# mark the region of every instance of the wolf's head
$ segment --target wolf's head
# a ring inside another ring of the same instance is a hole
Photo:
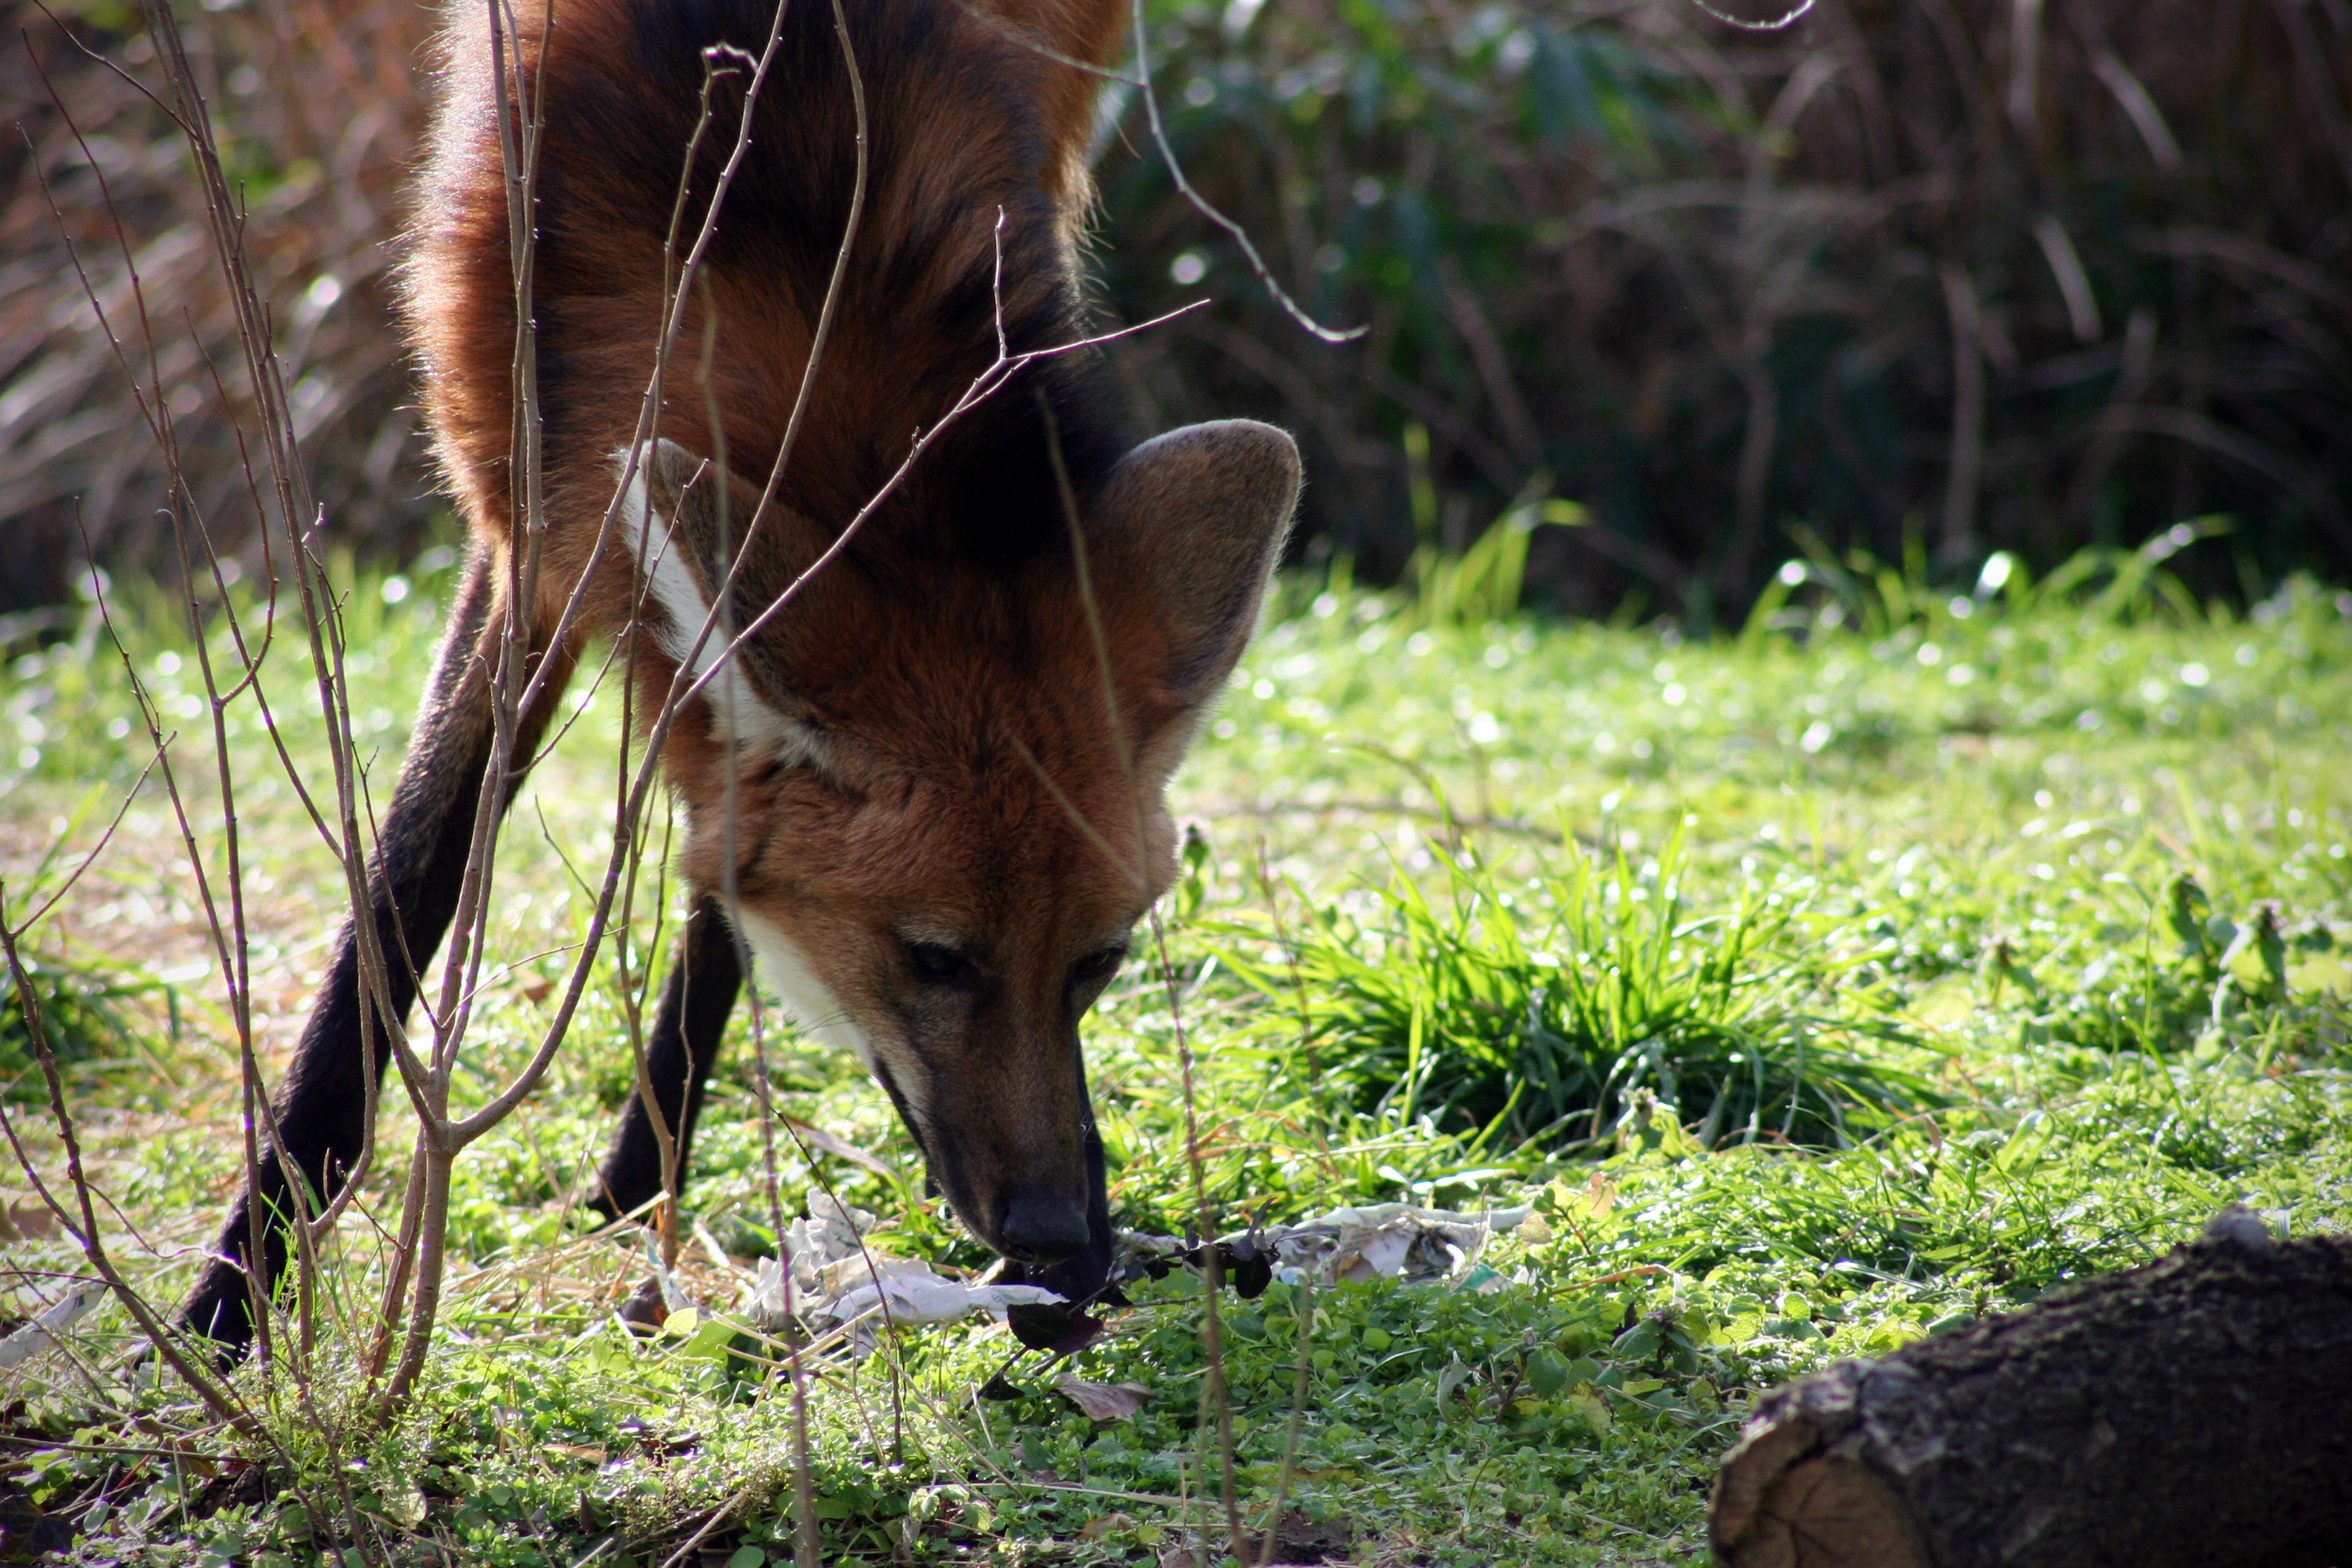
[[[1289,437],[1263,424],[1232,421],[1187,427],[1136,447],[1065,521],[1064,544],[999,567],[898,556],[879,574],[846,552],[813,574],[782,607],[725,652],[816,559],[827,541],[805,521],[770,511],[740,549],[758,494],[667,441],[644,455],[621,518],[645,590],[638,623],[651,634],[646,689],[655,701],[679,668],[710,677],[665,742],[665,762],[691,822],[685,876],[731,908],[764,975],[807,1034],[856,1049],[892,1099],[961,1221],[1032,1279],[1081,1297],[1104,1280],[1111,1245],[1102,1163],[1079,1050],[1078,1023],[1127,956],[1136,926],[1174,875],[1174,836],[1163,793],[1202,716],[1250,637],[1298,493],[1299,460]],[[725,616],[712,615],[717,588],[740,555]]]

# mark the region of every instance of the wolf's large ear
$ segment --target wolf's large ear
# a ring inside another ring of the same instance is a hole
[[[800,520],[773,508],[760,526],[763,537],[746,560],[730,601],[734,615],[712,623],[710,606],[752,521],[761,492],[738,476],[722,479],[716,467],[666,438],[656,438],[630,473],[627,447],[612,455],[616,474],[631,473],[617,525],[659,620],[648,628],[661,652],[683,666],[691,658],[698,678],[718,668],[731,636],[764,605],[779,563],[795,559]],[[798,716],[782,671],[772,667],[764,639],[749,639],[730,661],[733,675],[712,679],[703,688],[715,731],[787,762],[819,761],[814,730]]]
[[[1097,502],[1092,536],[1100,541],[1115,582],[1158,623],[1166,638],[1166,668],[1159,674],[1168,696],[1188,706],[1207,698],[1231,671],[1251,633],[1286,537],[1300,486],[1301,466],[1296,445],[1286,432],[1253,420],[1229,420],[1186,426],[1140,445],[1115,466]]]

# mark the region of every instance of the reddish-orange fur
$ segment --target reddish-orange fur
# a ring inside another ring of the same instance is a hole
[[[740,973],[730,928],[755,952],[804,1026],[864,1049],[965,1224],[1071,1295],[1097,1289],[1110,1261],[1102,1159],[1078,1054],[1077,1026],[1174,868],[1164,784],[1246,637],[1296,497],[1297,453],[1281,433],[1240,422],[1191,427],[1121,455],[1097,365],[1081,353],[1041,358],[942,432],[866,524],[734,657],[729,682],[678,711],[661,759],[688,819],[679,868],[698,900],[651,1040],[652,1087],[683,1143]],[[532,301],[544,494],[541,574],[524,616],[534,649],[567,671],[589,638],[622,638],[642,716],[658,712],[739,552],[731,625],[762,615],[843,531],[985,367],[1085,335],[1076,237],[1087,190],[1080,154],[1097,82],[1068,60],[1108,63],[1122,31],[1118,0],[844,0],[868,113],[866,201],[803,423],[767,510],[758,500],[782,443],[850,207],[856,121],[829,0],[790,0],[775,64],[751,113],[754,133],[673,346],[652,441],[633,447],[662,344],[669,225],[684,181],[680,255],[702,226],[746,113],[747,61],[767,44],[774,0],[522,0],[521,37],[507,42],[545,128],[536,174]],[[514,462],[515,266],[487,24],[469,4],[449,38],[446,93],[420,199],[406,300],[438,452],[473,535],[467,581],[395,794],[376,871],[374,920],[397,964],[392,1003],[404,1011],[446,925],[479,790],[514,787],[490,765],[490,685],[520,524]],[[363,1095],[353,937],[346,931],[279,1100],[288,1149],[322,1189],[335,1185],[356,1144]],[[244,1203],[184,1314],[203,1331],[238,1340]],[[657,1190],[644,1105],[627,1111],[597,1200],[618,1213]],[[548,647],[565,601],[585,584],[566,647]],[[711,121],[688,161],[709,59]],[[273,1155],[252,1196],[283,1206]],[[552,681],[524,732],[545,721],[561,684]]]

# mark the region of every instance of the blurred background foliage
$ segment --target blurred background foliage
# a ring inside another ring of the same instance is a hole
[[[175,504],[252,571],[263,565],[256,523],[263,502],[245,468],[256,410],[192,163],[173,122],[146,94],[163,83],[135,0],[5,0],[5,46],[0,54],[0,612],[16,612],[21,634],[44,628],[87,552],[117,575],[178,575],[168,508]],[[397,255],[402,183],[418,150],[433,11],[410,0],[185,0],[181,20],[215,120],[224,166],[245,203],[244,236],[286,360],[291,408],[316,494],[336,538],[371,558],[395,563],[455,534],[425,460],[407,360],[393,327],[389,283]],[[163,436],[167,426],[187,490],[173,497]]]
[[[1684,0],[1153,0],[1149,44],[1169,138],[1201,192],[1251,232],[1275,276],[1318,321],[1368,330],[1350,343],[1321,343],[1286,318],[1231,242],[1173,188],[1132,90],[1113,89],[1099,125],[1097,266],[1106,313],[1128,321],[1206,293],[1214,306],[1116,351],[1139,425],[1254,413],[1297,429],[1309,450],[1307,550],[1346,552],[1362,577],[1428,576],[1508,517],[1515,593],[1570,614],[1672,614],[1694,628],[1738,621],[1784,559],[1869,555],[1965,584],[1997,549],[2044,569],[2088,546],[2129,547],[2192,522],[2194,541],[2171,565],[2196,595],[2251,598],[2291,569],[2352,576],[2352,0],[1827,0],[1784,29],[1748,31]],[[83,531],[116,573],[169,568],[163,459],[68,256],[69,242],[137,376],[163,388],[197,512],[227,542],[254,533],[235,428],[248,404],[184,160],[161,112],[64,37],[34,0],[15,0],[0,88],[26,131],[0,157],[0,610],[62,598]],[[291,368],[300,429],[334,532],[362,554],[394,560],[446,539],[387,306],[403,174],[415,152],[432,12],[410,0],[205,0],[188,15]],[[90,47],[142,80],[153,69],[133,9],[88,1],[59,15]],[[138,265],[134,292],[107,195]]]

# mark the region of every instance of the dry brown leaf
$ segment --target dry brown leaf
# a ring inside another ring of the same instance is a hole
[[[53,1237],[58,1232],[56,1215],[46,1205],[34,1201],[11,1201],[0,1207],[0,1243]]]
[[[1089,1382],[1065,1373],[1055,1384],[1056,1391],[1089,1419],[1102,1421],[1125,1419],[1133,1416],[1151,1396],[1149,1389],[1135,1384],[1113,1384]]]
[[[799,1137],[813,1148],[845,1160],[875,1173],[887,1177],[891,1174],[890,1168],[871,1152],[838,1135],[793,1118],[782,1118]]]

